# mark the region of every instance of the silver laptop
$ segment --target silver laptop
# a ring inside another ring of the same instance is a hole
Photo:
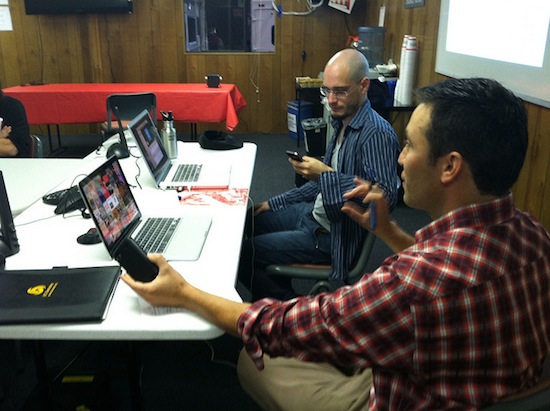
[[[204,188],[219,189],[226,189],[230,186],[231,166],[227,164],[210,163],[206,164],[198,163],[181,163],[176,160],[172,162],[165,150],[156,127],[152,120],[148,111],[144,110],[132,120],[128,127],[135,139],[141,151],[146,164],[157,186],[162,189]]]
[[[143,217],[139,209],[116,156],[112,156],[105,163],[79,182],[80,193],[92,217],[98,232],[112,259],[116,256],[119,248],[127,237],[131,236],[146,253],[162,253],[167,260],[192,261],[199,258],[210,228],[212,220],[210,216],[174,217]],[[151,225],[156,226],[155,230],[148,231]]]

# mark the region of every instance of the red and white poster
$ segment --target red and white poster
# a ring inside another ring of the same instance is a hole
[[[329,4],[329,6],[344,12],[350,14],[355,2],[355,0],[329,0],[328,6]]]

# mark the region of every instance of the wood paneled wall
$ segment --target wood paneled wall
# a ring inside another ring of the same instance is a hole
[[[393,58],[398,64],[403,36],[410,33],[418,37],[419,59],[416,82],[419,87],[445,79],[434,72],[440,0],[428,0],[423,8],[405,9],[402,0],[391,1],[381,0],[356,1],[352,14],[348,15],[325,5],[308,17],[284,15],[276,20],[276,52],[272,54],[240,53],[187,54],[184,50],[183,0],[135,0],[133,15],[43,16],[26,16],[23,0],[9,0],[14,30],[10,32],[0,32],[0,83],[5,87],[36,81],[49,82],[203,82],[206,73],[221,73],[224,82],[237,84],[249,104],[241,114],[236,133],[284,133],[287,129],[287,101],[295,98],[294,77],[308,75],[315,78],[332,54],[346,46],[349,34],[357,35],[357,26],[377,26],[380,6],[386,6],[385,59]],[[550,229],[550,110],[528,103],[530,144],[525,166],[513,192],[518,206],[540,219],[546,227]],[[85,133],[98,131],[97,124],[61,126],[62,133]],[[393,124],[401,138],[409,116],[403,112],[393,118]],[[303,11],[303,3],[294,0],[280,0],[283,11]],[[216,124],[200,124],[199,130],[224,127]],[[42,127],[33,126],[33,132],[45,132]],[[177,123],[178,130],[185,131],[186,125]]]
[[[303,75],[317,76],[330,56],[346,45],[349,34],[365,23],[366,2],[355,4],[353,15],[349,15],[325,6],[308,17],[284,15],[276,20],[276,53],[208,53],[190,54],[184,52],[183,0],[135,0],[133,15],[108,14],[104,15],[26,16],[23,0],[9,0],[14,28],[13,32],[0,32],[0,82],[5,87],[36,81],[48,83],[105,82],[204,82],[205,73],[219,73],[223,78],[223,82],[236,84],[247,100],[248,106],[241,114],[237,133],[251,132],[272,133],[287,132],[287,101],[295,99],[294,78]],[[304,11],[303,1],[282,0],[283,11]],[[64,132],[95,130],[95,125],[85,126],[61,126]],[[201,124],[198,129],[221,127],[213,124]]]
[[[379,10],[382,5],[386,5],[386,25],[385,49],[386,59],[393,58],[398,63],[403,36],[408,33],[417,36],[419,54],[419,63],[417,69],[417,86],[425,86],[446,79],[441,75],[434,72],[440,0],[427,0],[424,7],[412,9],[404,9],[402,1],[368,0],[367,21],[368,25],[376,25],[378,21]],[[513,191],[515,201],[518,207],[530,213],[539,220],[550,231],[550,109],[526,102],[529,122],[529,147],[523,169]],[[401,137],[406,122],[408,118],[402,116],[394,126]]]

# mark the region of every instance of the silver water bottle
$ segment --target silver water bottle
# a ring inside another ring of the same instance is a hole
[[[174,120],[173,116],[172,111],[165,112],[161,110],[161,114],[163,119],[163,127],[161,130],[161,137],[164,148],[168,155],[172,159],[177,158],[178,154],[177,149],[177,140],[176,131],[174,125]]]

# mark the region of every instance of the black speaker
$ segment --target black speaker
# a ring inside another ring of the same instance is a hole
[[[222,78],[219,74],[207,74],[205,77],[206,83],[209,88],[218,88],[220,85]]]

